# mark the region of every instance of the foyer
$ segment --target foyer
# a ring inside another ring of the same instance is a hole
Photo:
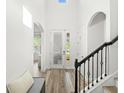
[[[7,6],[6,10],[7,16],[6,15],[7,23],[6,21],[7,35],[6,33],[7,41],[7,59],[6,66],[7,74],[6,72],[7,89],[7,93],[117,93],[118,85],[118,4],[118,0],[7,0],[6,6]]]

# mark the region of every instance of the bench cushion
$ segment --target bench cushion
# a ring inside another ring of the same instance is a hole
[[[9,93],[27,93],[27,92],[32,85],[34,81],[29,71],[25,72],[22,76],[8,84],[7,87],[9,91]]]

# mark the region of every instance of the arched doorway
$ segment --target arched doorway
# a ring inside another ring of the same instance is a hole
[[[102,12],[98,12],[94,14],[91,18],[88,25],[87,42],[88,40],[87,44],[88,54],[92,52],[93,52],[93,50],[97,48],[105,42],[105,37],[106,23],[106,15]]]
[[[34,30],[33,43],[33,61],[35,66],[33,67],[37,68],[35,70],[38,68],[41,69],[41,62],[43,58],[43,38],[44,40],[43,36],[44,38],[43,34],[44,32],[42,27],[40,23],[34,23]]]

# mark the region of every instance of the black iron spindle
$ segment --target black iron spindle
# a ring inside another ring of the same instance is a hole
[[[77,66],[78,62],[78,59],[76,59],[75,62],[75,93],[78,93],[77,86],[78,77],[77,77],[78,65]]]
[[[81,81],[81,65],[79,68],[79,93],[80,93],[81,89],[80,86],[81,88],[81,83],[80,85]]]
[[[109,45],[107,48],[108,51],[107,52],[108,56],[107,54],[108,58],[107,57],[108,64],[108,68],[109,66]],[[107,72],[108,72],[109,75],[109,67]]]
[[[90,65],[89,67],[90,57],[88,60],[88,89],[90,89],[89,84],[91,83],[89,82],[90,76]]]
[[[85,93],[85,61],[84,63],[84,75],[83,86],[84,90],[83,88],[83,93]]]
[[[107,45],[105,48],[105,76],[107,76]]]
[[[103,49],[101,49],[101,78],[99,79],[103,79],[102,75],[103,73],[102,69],[103,71]]]
[[[94,54],[92,57],[92,86],[94,86]]]
[[[98,68],[99,56],[99,52],[97,52],[97,77],[96,81],[98,84],[98,70],[99,72]]]

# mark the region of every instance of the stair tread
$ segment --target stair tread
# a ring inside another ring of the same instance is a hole
[[[117,87],[115,86],[105,86],[102,88],[106,89],[111,93],[117,93]]]

